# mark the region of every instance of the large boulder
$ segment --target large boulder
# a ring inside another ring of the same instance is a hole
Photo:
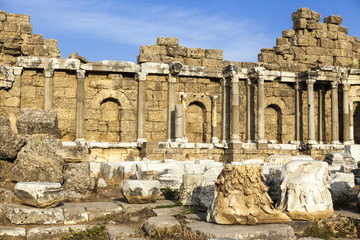
[[[27,135],[38,134],[45,134],[52,135],[58,138],[58,120],[57,122],[58,116],[57,111],[53,110],[44,110],[38,109],[22,108],[20,114],[17,118],[17,122],[16,124],[19,134]]]
[[[331,217],[334,213],[333,209],[333,205],[328,183],[328,165],[326,162],[320,161],[296,160],[298,161],[291,161],[283,167],[281,175],[281,201],[278,209],[284,210],[291,219],[295,219],[312,221],[319,220]]]
[[[0,115],[0,160],[13,160],[16,158],[18,153],[24,145],[25,143],[25,139],[12,131],[10,127],[10,122],[8,118]]]
[[[154,202],[158,199],[159,199],[161,193],[160,190],[160,182],[157,180],[124,180],[122,183],[121,188],[121,192],[130,204],[131,203],[137,203],[141,204],[146,203],[150,203]]]
[[[27,137],[27,143],[22,149],[19,153],[17,158],[14,163],[14,165],[10,171],[10,177],[13,182],[54,182],[63,183],[63,169],[65,165],[65,161],[61,157],[57,155],[57,150],[61,149],[62,145],[60,139],[53,138],[48,135],[32,135]]]
[[[95,178],[91,176],[90,166],[90,162],[83,162],[79,163],[67,163],[64,170],[64,177],[63,190],[65,194],[66,199],[81,199],[89,197],[95,189]]]
[[[64,194],[62,191],[60,183],[42,182],[21,182],[16,184],[14,191],[15,194],[24,204],[32,206],[41,208],[46,207],[53,207],[57,206],[60,202],[64,200]]]
[[[268,189],[264,184],[265,178],[260,165],[252,165],[228,165],[224,167],[216,182],[216,188],[214,198],[208,210],[207,217],[207,222],[214,222],[218,224],[246,224],[269,223],[286,223],[291,221],[289,217],[280,211],[275,209],[272,205],[273,202],[267,193]]]

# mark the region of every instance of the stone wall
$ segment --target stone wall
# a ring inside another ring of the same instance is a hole
[[[60,57],[60,52],[58,48],[57,40],[51,39],[44,39],[43,35],[39,34],[32,34],[32,27],[30,23],[30,16],[28,15],[17,14],[7,13],[4,11],[0,11],[0,64],[5,64],[10,66],[14,66],[17,60],[17,56],[39,56]]]
[[[300,66],[300,70],[303,71],[320,64],[347,67],[359,68],[360,64],[360,42],[358,37],[348,36],[348,31],[347,27],[340,25],[342,22],[342,17],[337,15],[333,15],[324,18],[324,23],[319,22],[321,18],[320,14],[307,8],[301,8],[292,14],[293,25],[293,29],[282,31],[282,37],[276,38],[276,46],[272,48],[263,48],[258,57],[259,62],[274,64],[283,64],[281,63],[297,64]]]

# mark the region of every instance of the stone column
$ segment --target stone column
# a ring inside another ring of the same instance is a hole
[[[264,77],[258,77],[257,82],[258,86],[257,93],[257,113],[258,133],[258,143],[267,143],[266,139],[265,138],[265,129],[264,103]]]
[[[20,89],[21,85],[21,77],[23,69],[23,67],[13,67],[14,80],[13,87],[19,87]]]
[[[137,106],[137,142],[140,143],[146,142],[145,133],[145,113],[146,109],[145,100],[145,86],[147,75],[146,73],[140,72],[137,75],[138,85]]]
[[[176,104],[175,107],[175,141],[178,142],[183,142],[183,128],[182,130],[183,122],[183,105],[181,104]]]
[[[339,125],[338,106],[338,81],[332,81],[331,84],[331,134],[331,144],[339,144]]]
[[[249,143],[253,142],[253,139],[251,139],[251,126],[252,122],[251,115],[252,114],[251,103],[252,99],[251,98],[251,92],[252,82],[250,78],[249,77],[246,81],[246,142]]]
[[[232,125],[231,142],[236,143],[240,143],[239,132],[240,134],[239,121],[239,80],[238,76],[235,74],[231,76],[231,123]]]
[[[210,96],[212,105],[211,106],[211,137],[212,135],[211,142],[214,143],[218,143],[219,141],[218,137],[217,136],[217,106],[216,102],[218,97],[217,95],[215,96]]]
[[[229,125],[228,127],[229,122],[228,117],[228,109],[227,101],[228,97],[227,94],[228,90],[226,89],[230,86],[228,86],[228,82],[225,77],[221,80],[222,96],[222,118],[221,133],[222,143],[226,143],[228,139],[228,133]]]
[[[77,75],[77,82],[76,103],[76,141],[82,142],[86,141],[84,139],[84,82],[86,70],[77,70],[76,77]]]
[[[45,92],[44,109],[47,110],[51,110],[53,105],[53,80],[54,70],[52,69],[44,69],[45,83]]]
[[[354,108],[352,100],[350,103],[349,101],[349,111],[350,115],[349,119],[350,127],[350,143],[353,144],[354,144],[354,122],[353,120]]]
[[[183,128],[182,126],[183,132],[183,142],[188,142],[188,140],[186,130],[186,115],[187,103],[186,99],[187,101],[187,95],[186,93],[182,93],[181,96],[181,101],[183,108]]]
[[[308,109],[308,144],[316,144],[315,137],[315,121],[314,102],[314,83],[317,81],[313,79],[307,79],[306,81],[308,89],[307,89]]]
[[[168,76],[168,88],[167,115],[167,141],[170,142],[172,141],[173,135],[173,129],[174,123],[173,123],[175,111],[175,85],[177,77],[170,74]]]
[[[343,81],[343,139],[344,137],[343,143],[347,145],[351,144],[350,139],[350,118],[349,103],[348,98],[350,85],[349,85],[348,81]]]
[[[300,94],[301,86],[301,82],[297,81],[295,83],[295,141],[297,145],[300,145],[301,143],[302,138],[301,137],[301,128],[300,124],[301,122],[300,105],[301,99],[302,101]]]
[[[324,85],[320,85],[319,87],[318,94],[318,138],[320,144],[322,144],[326,143],[325,134],[325,128],[324,103],[324,99],[325,87]]]

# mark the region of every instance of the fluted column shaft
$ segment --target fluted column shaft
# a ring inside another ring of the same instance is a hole
[[[76,140],[80,141],[84,141],[84,82],[86,70],[77,70],[76,77],[77,75],[77,83],[76,102]]]
[[[52,69],[45,69],[44,72],[45,79],[44,104],[44,109],[47,110],[51,110],[53,107],[53,80],[54,70]]]
[[[168,76],[168,88],[167,115],[167,141],[170,142],[172,141],[173,133],[174,135],[172,127],[173,125],[172,120],[173,122],[172,116],[174,116],[175,112],[175,85],[177,77],[170,74]]]
[[[339,144],[339,125],[338,106],[338,81],[334,81],[332,82],[331,83],[331,134],[331,143],[334,144]]]
[[[222,96],[222,117],[221,134],[222,142],[225,143],[227,142],[228,138],[229,125],[228,112],[229,111],[227,103],[228,96],[228,82],[225,77],[221,80]]]
[[[257,94],[257,116],[258,130],[258,142],[261,143],[267,143],[266,139],[265,138],[265,125],[264,106],[264,79],[263,77],[259,77],[257,81],[258,85]]]
[[[219,141],[218,137],[217,136],[217,105],[216,100],[217,102],[218,96],[216,95],[212,96],[210,96],[212,105],[211,106],[211,138],[212,136],[211,141],[213,143],[218,143]]]
[[[240,142],[239,132],[240,134],[239,121],[239,81],[238,77],[235,75],[231,77],[231,123],[232,125],[231,142]]]
[[[137,106],[137,142],[141,143],[146,142],[145,133],[145,113],[146,109],[145,100],[145,86],[147,75],[146,73],[141,72],[137,74],[138,85]]]
[[[350,144],[350,118],[349,103],[348,99],[349,91],[350,86],[347,81],[343,83],[343,132],[344,144]]]
[[[252,83],[251,79],[247,79],[246,82],[246,142],[250,143],[255,139],[251,139],[251,124],[252,126],[251,117],[251,110],[252,112],[251,105],[251,91]]]
[[[320,85],[319,87],[318,94],[318,139],[320,144],[324,144],[326,142],[325,135],[325,127],[324,108],[324,99],[325,87],[324,85]]]
[[[316,144],[315,137],[315,120],[314,101],[314,83],[317,82],[313,79],[308,79],[306,81],[308,89],[307,91],[308,107],[308,144]]]
[[[300,122],[301,118],[300,111],[300,101],[301,101],[300,97],[301,83],[297,81],[295,83],[295,140],[296,144],[300,144],[301,140],[300,129]]]

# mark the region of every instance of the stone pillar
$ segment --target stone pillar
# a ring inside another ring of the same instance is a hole
[[[170,142],[171,142],[173,137],[174,132],[174,123],[173,123],[175,111],[175,85],[177,77],[170,74],[168,76],[168,88],[167,115],[167,141]]]
[[[13,67],[14,80],[13,87],[19,87],[20,89],[21,85],[21,77],[23,69],[23,67]]]
[[[212,136],[211,141],[213,143],[218,143],[219,141],[218,137],[217,136],[217,105],[216,103],[218,96],[210,96],[212,105],[211,106],[211,138]]]
[[[145,133],[145,113],[146,109],[145,100],[145,86],[147,75],[146,73],[140,72],[137,75],[138,85],[137,106],[137,142],[140,143],[146,142]]]
[[[354,122],[353,120],[354,108],[352,100],[350,103],[349,101],[349,111],[350,115],[349,119],[350,127],[350,143],[353,144],[354,144]]]
[[[252,111],[251,104],[252,99],[251,98],[251,93],[252,81],[250,78],[246,80],[246,142],[249,143],[253,142],[254,139],[252,139],[251,134],[252,119],[251,118]]]
[[[339,125],[338,106],[338,81],[332,81],[331,84],[331,134],[331,144],[339,144]]]
[[[229,126],[228,111],[228,106],[227,102],[228,96],[227,97],[228,89],[229,85],[227,80],[225,79],[227,78],[223,78],[221,82],[222,94],[222,120],[221,133],[222,143],[227,143],[228,139]]]
[[[260,77],[260,75],[257,80],[258,87],[257,92],[257,113],[258,133],[258,143],[267,143],[266,139],[265,138],[265,129],[264,103],[264,77]]]
[[[188,142],[187,134],[186,129],[186,115],[187,103],[186,99],[187,101],[187,95],[186,93],[182,93],[181,96],[181,101],[183,108],[183,128],[182,126],[183,130],[183,142]]]
[[[314,102],[314,83],[317,81],[313,79],[307,79],[306,81],[308,89],[307,89],[308,109],[308,144],[316,144],[315,137],[315,121]]]
[[[76,141],[83,142],[84,142],[84,82],[86,70],[77,70],[76,77],[77,75],[77,82],[76,103]]]
[[[183,128],[182,130],[183,124],[183,105],[181,104],[176,104],[175,107],[175,141],[178,142],[183,142]]]
[[[297,81],[295,83],[295,141],[297,145],[300,145],[301,143],[302,138],[301,137],[301,118],[300,109],[301,111],[300,104],[301,100],[302,100],[300,95],[301,87],[301,82]]]
[[[350,140],[350,118],[349,103],[348,98],[350,85],[349,85],[348,81],[343,81],[343,139],[344,137],[343,142],[345,145],[349,145],[351,143]]]
[[[319,144],[323,144],[326,143],[325,134],[325,126],[324,105],[325,87],[324,85],[320,85],[319,87],[318,94],[318,136]]]
[[[54,70],[52,69],[44,69],[45,83],[45,92],[44,109],[47,110],[51,110],[53,105],[53,80]]]
[[[239,124],[240,126],[239,119],[239,80],[238,75],[234,74],[231,77],[231,120],[232,128],[231,139],[230,139],[232,143],[240,143],[240,139],[239,135],[240,131]]]

